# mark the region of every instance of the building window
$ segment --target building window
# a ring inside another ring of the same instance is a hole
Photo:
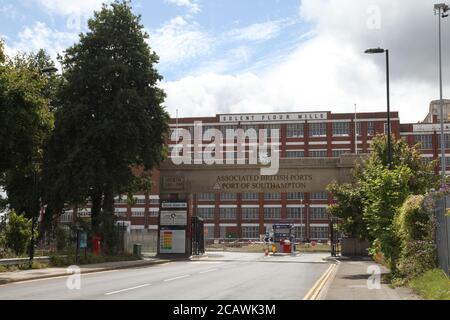
[[[357,122],[356,125],[356,132],[357,136],[361,136],[362,134],[361,135],[362,130],[362,126],[361,122]]]
[[[374,136],[375,134],[375,129],[374,122],[371,121],[367,123],[367,134],[370,136]]]
[[[212,137],[213,135],[209,133],[207,135],[207,131],[211,129],[213,129],[216,127],[212,126],[202,126],[202,131],[203,129],[202,135],[203,133],[203,139],[206,140],[212,139]]]
[[[132,217],[144,217],[145,213],[145,210],[144,209],[140,210],[132,211]]]
[[[266,220],[281,219],[281,208],[264,208],[264,217]]]
[[[445,133],[444,138],[445,149],[450,149],[450,135]],[[441,143],[440,134],[438,137],[438,148],[441,149]]]
[[[304,193],[300,192],[291,192],[287,193],[287,200],[304,200]]]
[[[297,240],[303,240],[305,237],[305,227],[303,226],[295,226],[293,229],[293,231],[294,235]]]
[[[214,218],[214,208],[198,208],[197,211],[197,216],[202,218],[205,220],[213,220]]]
[[[258,220],[259,218],[259,208],[242,208],[242,219],[245,220]]]
[[[287,208],[287,213],[288,219],[294,219],[301,220],[305,218],[304,215],[304,208],[302,207],[297,207],[293,208]]]
[[[309,126],[309,132],[311,137],[321,137],[326,136],[326,123],[310,123]]]
[[[220,208],[220,219],[223,220],[235,220],[237,217],[237,213],[236,215],[237,209],[235,208]]]
[[[323,158],[327,157],[327,151],[323,150],[313,150],[309,151],[309,157],[314,158]]]
[[[286,155],[288,159],[289,158],[303,158],[305,154],[304,155],[304,151],[287,151]]]
[[[350,150],[333,150],[332,153],[332,157],[340,157],[344,154],[347,154],[351,152]]]
[[[232,201],[237,199],[237,194],[235,193],[221,193],[220,198],[223,201]]]
[[[69,223],[73,222],[73,213],[71,212],[67,212],[63,214],[62,214],[60,219],[61,223]]]
[[[242,200],[248,201],[251,200],[259,200],[259,193],[242,193]]]
[[[127,212],[125,211],[123,211],[115,210],[115,215],[118,217],[125,218],[127,216]]]
[[[384,123],[384,133],[387,134],[388,132],[388,123],[386,123],[388,122]],[[391,125],[391,133],[392,131],[392,123]]]
[[[227,130],[233,130],[233,133],[234,135],[237,129],[237,126],[231,125],[225,125],[221,127],[221,131],[224,137],[226,137],[227,133]]]
[[[450,167],[450,157],[445,157],[445,159],[446,167]],[[439,157],[439,165],[440,169],[442,165],[442,160],[441,162],[442,157]]]
[[[304,124],[289,124],[287,127],[287,137],[290,138],[300,138],[304,137]]]
[[[270,138],[273,136],[275,131],[277,130],[278,132],[278,137],[282,136],[281,135],[280,125],[265,125],[264,128],[265,129],[267,130],[267,137]]]
[[[281,193],[265,193],[264,196],[264,200],[281,200]]]
[[[421,149],[432,149],[432,136],[430,135],[418,135],[416,136],[415,137],[415,142],[416,144],[420,144]]]
[[[201,193],[197,195],[197,200],[202,201],[214,201],[215,199],[215,194],[213,193]]]
[[[350,123],[348,122],[334,122],[332,126],[332,127],[333,136],[348,136],[349,134],[349,127]]]
[[[328,193],[326,192],[314,192],[310,194],[310,199],[313,200],[328,200]]]
[[[313,239],[322,239],[322,240],[330,238],[329,237],[329,227],[310,227],[310,232],[312,240]]]
[[[328,220],[328,215],[326,211],[326,208],[322,207],[311,207],[310,210],[310,216],[311,220]]]
[[[242,227],[242,238],[245,239],[258,239],[260,238],[259,231],[259,227],[257,226],[244,226],[246,227]]]

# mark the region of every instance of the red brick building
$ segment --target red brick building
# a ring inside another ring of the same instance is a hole
[[[375,135],[387,132],[387,112],[362,113],[302,112],[296,113],[251,114],[218,115],[211,117],[171,119],[171,129],[182,128],[193,132],[195,122],[202,122],[203,133],[212,128],[218,129],[224,132],[228,129],[258,129],[279,130],[280,138],[279,143],[280,157],[301,160],[305,158],[337,158],[346,153],[363,154],[371,152],[371,142]],[[326,191],[310,193],[293,192],[253,193],[223,193],[213,191],[193,195],[192,214],[204,217],[206,238],[222,238],[259,239],[261,231],[269,229],[274,222],[289,221],[294,224],[297,239],[327,240],[329,235],[329,221],[325,209],[334,201]],[[392,133],[398,138],[403,138],[411,145],[421,142],[424,159],[440,159],[439,136],[440,128],[436,114],[436,102],[432,102],[429,115],[423,123],[413,124],[401,124],[398,112],[391,112]],[[131,230],[157,230],[160,198],[160,177],[157,169],[153,173],[154,182],[153,191],[149,195],[137,194],[137,205],[131,206],[117,198],[116,215],[130,226]],[[75,218],[71,210],[62,215],[62,222],[70,222]],[[87,208],[77,213],[88,217],[91,209]],[[450,160],[450,139],[446,139],[447,151]],[[177,143],[169,140],[169,148]],[[445,127],[450,134],[450,122]],[[192,139],[189,148],[194,148],[194,143]],[[212,142],[204,139],[202,145]],[[450,167],[449,159],[447,167]]]

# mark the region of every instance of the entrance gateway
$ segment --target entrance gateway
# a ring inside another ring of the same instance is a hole
[[[261,175],[261,165],[184,165],[176,166],[168,160],[160,166],[160,196],[161,200],[159,245],[158,253],[165,254],[181,254],[188,255],[192,254],[193,246],[193,230],[195,226],[196,237],[202,237],[198,232],[199,223],[206,225],[206,221],[192,223],[192,217],[197,215],[194,211],[194,195],[202,193],[257,193],[298,192],[307,193],[324,191],[329,184],[333,182],[343,183],[350,182],[351,171],[361,156],[353,155],[343,155],[338,158],[316,158],[290,159],[280,159],[280,167],[277,175],[267,176]],[[264,234],[264,221],[259,221],[260,229],[260,234]]]

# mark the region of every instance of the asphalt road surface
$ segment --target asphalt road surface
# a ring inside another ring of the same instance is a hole
[[[328,268],[330,263],[321,260],[328,254],[303,254],[295,256],[273,256],[265,257],[260,253],[238,253],[217,252],[209,254],[209,258],[196,261],[181,261],[147,267],[112,271],[81,275],[79,289],[73,289],[75,282],[70,282],[73,278],[65,277],[36,280],[19,283],[13,283],[0,286],[0,300],[125,300],[129,299],[140,300],[301,300]],[[72,290],[67,287],[68,282],[72,284]]]

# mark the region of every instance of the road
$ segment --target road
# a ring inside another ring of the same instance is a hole
[[[129,300],[227,300],[301,300],[316,282],[328,269],[329,263],[322,261],[326,254],[303,254],[296,256],[273,256],[265,257],[260,253],[240,253],[217,252],[209,254],[208,258],[196,261],[179,261],[150,267],[120,270],[81,275],[80,290],[71,290],[67,288],[68,277],[37,280],[19,283],[13,283],[0,286],[0,300]]]

